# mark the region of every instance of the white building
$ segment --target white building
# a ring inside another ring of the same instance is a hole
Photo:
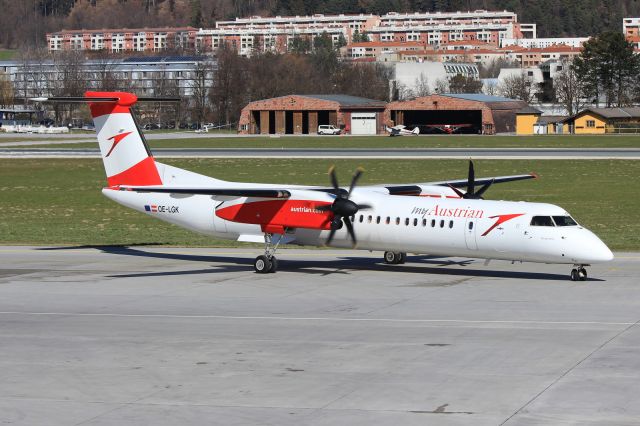
[[[422,95],[426,95],[425,91],[432,93],[436,92],[438,85],[457,75],[479,79],[479,71],[477,65],[473,64],[461,63],[433,62],[428,61],[426,62],[397,62],[392,65],[394,70],[396,87],[415,94],[417,90]],[[429,87],[420,87],[425,85]]]
[[[527,39],[521,38],[506,38],[501,40],[501,47],[514,46],[519,46],[525,48],[546,48],[557,45],[564,45],[572,47],[580,48],[585,41],[589,40],[589,37],[560,37],[556,38],[531,38]]]

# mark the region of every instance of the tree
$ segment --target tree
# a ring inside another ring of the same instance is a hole
[[[431,89],[428,78],[422,71],[419,76],[416,78],[414,87],[413,92],[413,97],[422,97],[427,96],[431,94]]]
[[[188,84],[191,90],[191,96],[192,102],[191,109],[192,120],[198,123],[204,122],[206,117],[210,113],[209,90],[209,81],[211,80],[214,73],[214,64],[210,61],[201,61],[196,63],[195,69],[194,69]]]
[[[311,43],[307,37],[302,37],[296,34],[289,43],[288,48],[289,52],[299,54],[307,54],[311,49]]]
[[[587,94],[596,100],[596,106],[600,96],[604,95],[607,108],[613,105],[620,107],[630,102],[630,89],[640,74],[640,55],[634,53],[633,45],[627,41],[622,33],[616,32],[606,32],[585,42],[581,53],[575,60],[575,71],[579,80],[584,82],[584,87]]]
[[[570,116],[574,115],[582,109],[586,104],[584,83],[579,79],[572,63],[568,61],[562,61],[562,70],[557,73],[553,79],[553,84],[557,101],[561,104]]]
[[[482,93],[482,82],[474,77],[466,76],[458,74],[449,79],[449,89],[450,93]]]
[[[9,78],[4,72],[0,72],[0,106],[5,107],[14,106],[14,92],[13,87]]]
[[[518,74],[513,74],[506,77],[498,86],[498,90],[502,96],[512,99],[519,99],[529,103],[533,100],[535,93],[535,86],[531,78],[529,78],[523,71]]]
[[[447,79],[445,78],[439,78],[441,79],[437,79],[434,83],[434,92],[438,94],[442,94],[450,92],[449,91],[449,83]]]

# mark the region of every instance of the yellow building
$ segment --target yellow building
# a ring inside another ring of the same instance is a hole
[[[532,107],[528,106],[516,112],[516,135],[531,135],[536,134],[534,127],[540,117],[542,112]]]
[[[640,129],[640,108],[636,107],[630,107],[626,108],[588,108],[566,119],[564,123],[568,124],[574,134],[593,134],[616,133],[634,132]]]

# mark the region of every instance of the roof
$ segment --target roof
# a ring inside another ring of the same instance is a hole
[[[539,110],[530,106],[527,106],[523,108],[517,111],[516,110],[516,114],[542,114],[542,111]]]
[[[519,100],[502,97],[482,94],[443,94],[443,96],[451,97],[473,101],[484,102],[519,102]]]
[[[588,108],[571,117],[567,118],[567,120],[571,120],[579,115],[587,112],[591,112],[601,116],[605,118],[640,118],[640,107],[625,107],[623,108]]]
[[[63,30],[46,34],[49,36],[53,36],[69,34],[85,34],[108,33],[122,33],[155,32],[170,32],[198,31],[198,29],[193,27],[188,26],[186,27],[165,27],[143,28],[127,28],[89,29]]]
[[[318,95],[314,94],[306,94],[302,95],[292,95],[294,96],[298,96],[317,99],[334,102],[336,102],[342,107],[348,107],[346,106],[355,107],[366,107],[364,106],[373,107],[377,107],[379,106],[383,108],[387,104],[383,101],[377,100],[353,96],[349,95],[337,94],[322,94]]]
[[[569,117],[565,115],[550,115],[548,116],[540,116],[538,119],[537,123],[540,124],[547,124],[558,123],[563,121]]]
[[[346,48],[363,47],[399,47],[397,46],[406,47],[412,46],[417,47],[422,47],[426,44],[423,42],[408,41],[403,41],[375,42],[372,41],[368,42],[357,42],[349,44]]]

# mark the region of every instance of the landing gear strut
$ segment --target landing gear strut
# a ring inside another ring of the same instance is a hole
[[[587,270],[583,267],[588,265],[574,265],[575,267],[571,270],[570,277],[571,281],[586,281],[587,277]]]
[[[387,251],[385,252],[384,253],[384,262],[388,264],[404,264],[406,259],[406,253],[402,252],[393,252]]]
[[[254,262],[254,269],[256,273],[275,273],[278,266],[278,262],[275,256],[278,247],[282,237],[279,238],[275,246],[272,246],[272,240],[273,234],[269,233],[265,233],[265,254],[257,257]]]

